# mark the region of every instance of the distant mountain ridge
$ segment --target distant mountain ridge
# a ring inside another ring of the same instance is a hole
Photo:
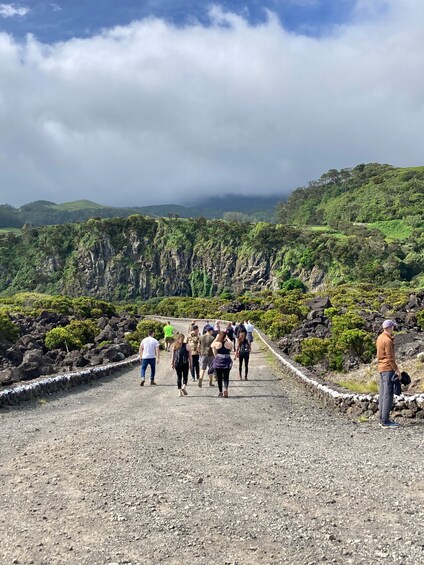
[[[115,207],[105,206],[85,199],[59,204],[50,201],[42,200],[35,201],[16,208],[6,204],[0,206],[0,228],[21,228],[24,224],[28,223],[34,226],[64,224],[62,223],[85,221],[92,218],[104,218],[127,217],[134,214],[138,214],[156,217],[177,216],[183,218],[189,218],[204,217],[208,219],[232,219],[256,221],[274,221],[275,208],[282,197],[256,197],[240,195],[230,195],[219,199],[206,198],[191,207],[172,204],[137,207]]]

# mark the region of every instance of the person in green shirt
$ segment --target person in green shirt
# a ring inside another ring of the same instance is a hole
[[[172,345],[173,339],[174,328],[172,325],[171,326],[169,321],[167,321],[167,323],[164,327],[164,333],[165,349],[166,351],[170,351],[171,343]]]

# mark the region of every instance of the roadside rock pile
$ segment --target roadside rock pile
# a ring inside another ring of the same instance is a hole
[[[97,321],[100,330],[93,343],[86,344],[82,349],[70,351],[59,349],[48,350],[45,345],[45,337],[47,332],[54,328],[67,326],[72,318],[63,314],[44,311],[36,319],[22,315],[17,315],[12,319],[19,329],[19,339],[13,344],[0,340],[0,386],[6,386],[17,382],[31,380],[36,378],[104,364],[121,361],[133,355],[134,351],[125,339],[126,334],[135,330],[138,322],[142,317],[123,313],[121,317],[101,318]]]
[[[358,314],[364,322],[364,330],[376,336],[380,333],[383,320],[389,317],[397,323],[397,333],[395,341],[395,347],[397,358],[401,361],[415,357],[424,351],[424,334],[417,323],[417,312],[424,309],[424,290],[416,294],[411,294],[410,299],[405,309],[393,312],[393,307],[386,304],[383,305],[379,312],[371,312],[365,309],[359,310]],[[292,358],[300,352],[302,341],[306,338],[330,338],[332,334],[332,320],[324,314],[332,305],[329,297],[322,297],[311,300],[307,304],[309,312],[299,327],[289,334],[277,341],[278,347],[287,355]],[[359,367],[361,359],[351,355],[346,355],[344,370],[349,370]]]

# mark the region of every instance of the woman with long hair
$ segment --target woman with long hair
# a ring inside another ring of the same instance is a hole
[[[187,389],[188,377],[188,373],[192,366],[192,357],[191,350],[185,342],[185,335],[180,333],[174,344],[173,350],[171,367],[176,370],[177,378],[177,385],[179,396],[188,395]]]
[[[231,353],[233,346],[225,331],[220,331],[211,346],[214,354],[214,358],[213,365],[216,371],[219,391],[218,396],[228,398],[229,378],[230,371],[232,366]]]
[[[239,360],[239,375],[240,381],[242,378],[242,371],[243,363],[244,361],[245,371],[244,376],[245,380],[248,380],[248,369],[251,347],[251,343],[247,337],[247,332],[241,331],[237,339],[237,343],[236,356]]]
[[[187,343],[191,351],[192,358],[192,362],[191,371],[192,381],[199,380],[200,367],[199,364],[200,344],[199,327],[195,324],[192,330],[187,338]]]

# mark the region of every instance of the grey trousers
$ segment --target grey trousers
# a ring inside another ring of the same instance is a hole
[[[385,423],[389,423],[389,416],[393,405],[394,389],[394,385],[393,378],[396,372],[392,371],[385,372],[380,372],[379,404],[380,422]]]

